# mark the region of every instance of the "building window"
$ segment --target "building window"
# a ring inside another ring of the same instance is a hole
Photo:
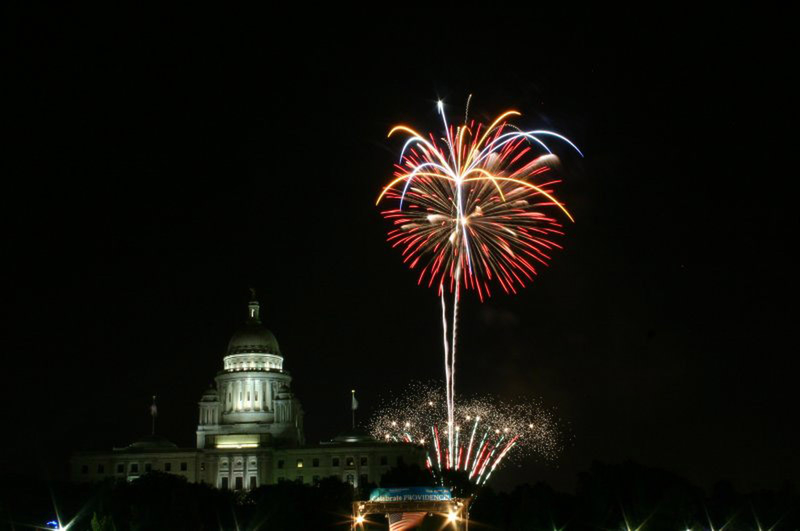
[[[133,473],[137,473],[139,472],[139,468],[137,463],[134,463],[130,465],[130,472]]]
[[[235,478],[235,490],[242,490],[243,488],[243,479],[240,475]]]
[[[164,471],[167,472],[171,472],[171,464],[170,462],[166,462],[164,465]]]
[[[105,468],[103,464],[98,464],[97,468],[97,472],[100,474],[104,474],[105,470]]]
[[[387,466],[388,464],[388,460],[387,456],[381,456],[380,459],[380,465],[383,466]]]
[[[320,462],[319,458],[313,458],[312,462],[312,466],[316,468],[320,466]]]
[[[180,470],[182,471],[186,471],[188,470],[188,466],[186,462],[181,462],[180,466]]]
[[[304,465],[303,460],[304,459],[297,459],[296,462],[296,467],[299,468],[303,468]]]
[[[351,485],[354,485],[354,476],[353,474],[349,474],[347,475],[346,476],[346,482]]]
[[[151,471],[152,467],[153,466],[149,463],[146,463],[144,467],[144,469],[146,473]]]
[[[350,456],[346,457],[346,466],[349,467],[353,467],[355,462],[354,458],[355,457]]]
[[[338,457],[334,457],[333,459],[332,457],[332,466],[337,467],[341,466],[340,465],[340,460]]]
[[[278,460],[277,463],[277,468],[279,469],[283,469],[284,465],[284,460]]]
[[[255,476],[251,476],[250,479],[250,483],[249,488],[251,489],[255,489],[257,486],[257,479]]]
[[[368,475],[366,474],[361,474],[359,477],[359,485],[363,487],[364,486],[368,483]]]
[[[205,471],[206,466],[204,462],[200,464],[200,469],[201,471]]]
[[[120,463],[118,463],[116,469],[117,473],[124,473],[124,464]]]
[[[81,473],[84,474],[88,474],[89,469],[88,465],[85,464],[81,466]]]
[[[229,486],[228,477],[223,477],[221,480],[221,489],[224,490],[228,490]]]
[[[361,456],[360,459],[360,466],[366,466],[368,463],[368,458],[365,456]]]

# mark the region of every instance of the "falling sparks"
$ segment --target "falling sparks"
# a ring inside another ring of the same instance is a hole
[[[558,420],[537,401],[532,400],[511,404],[487,397],[461,398],[455,410],[451,430],[447,412],[446,396],[441,387],[428,384],[413,384],[408,390],[391,400],[370,420],[370,431],[375,438],[418,445],[427,451],[426,466],[434,476],[441,479],[443,471],[462,471],[475,486],[484,485],[496,469],[511,456],[534,455],[549,461],[555,459],[560,450],[561,435]],[[454,443],[451,449],[445,442],[452,432]]]

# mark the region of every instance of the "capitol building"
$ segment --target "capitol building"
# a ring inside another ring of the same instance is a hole
[[[291,389],[292,378],[284,368],[284,359],[275,336],[261,323],[259,302],[253,296],[248,305],[246,321],[232,336],[213,386],[204,392],[199,401],[199,422],[197,427],[195,448],[182,448],[155,434],[141,439],[128,446],[103,452],[77,452],[70,461],[71,480],[79,482],[101,481],[110,478],[132,480],[148,472],[157,471],[181,475],[189,481],[207,483],[222,489],[242,490],[283,481],[293,481],[312,484],[326,477],[336,477],[355,486],[369,482],[377,483],[386,471],[401,462],[423,464],[422,451],[410,445],[379,441],[364,433],[353,431],[342,434],[327,442],[307,445],[304,434],[302,405]]]

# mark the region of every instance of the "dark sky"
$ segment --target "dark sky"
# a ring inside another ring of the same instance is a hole
[[[308,440],[328,439],[349,425],[349,390],[357,388],[363,419],[381,395],[442,374],[438,302],[434,291],[422,289],[384,240],[386,225],[372,204],[400,149],[385,133],[400,120],[430,131],[438,127],[434,101],[441,97],[454,117],[473,93],[472,114],[485,119],[509,107],[523,111],[519,126],[557,129],[580,145],[587,156],[567,158],[561,192],[576,219],[551,267],[518,296],[462,301],[458,392],[541,397],[569,424],[571,438],[556,466],[531,463],[497,476],[498,486],[542,479],[567,489],[592,460],[616,462],[627,458],[680,473],[705,486],[727,477],[745,488],[780,485],[798,479],[795,320],[797,208],[788,186],[797,174],[787,155],[790,107],[789,37],[781,13],[583,10],[575,7],[499,11],[488,5],[427,11],[396,6],[393,14],[362,11],[289,12],[103,11],[40,6],[6,7],[3,17],[5,154],[3,160],[4,277],[2,353],[5,388],[1,466],[11,470],[35,463],[54,476],[70,451],[125,445],[149,431],[149,395],[159,394],[159,431],[181,445],[193,445],[199,396],[220,368],[227,341],[244,316],[248,285],[259,290],[265,323],[277,336],[305,408]]]

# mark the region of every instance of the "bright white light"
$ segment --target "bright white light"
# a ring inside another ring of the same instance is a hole
[[[364,516],[360,515],[359,514],[356,518],[356,524],[363,524],[365,519]]]
[[[450,522],[455,522],[457,518],[457,514],[451,511],[450,513],[449,511],[447,518],[449,523]]]

